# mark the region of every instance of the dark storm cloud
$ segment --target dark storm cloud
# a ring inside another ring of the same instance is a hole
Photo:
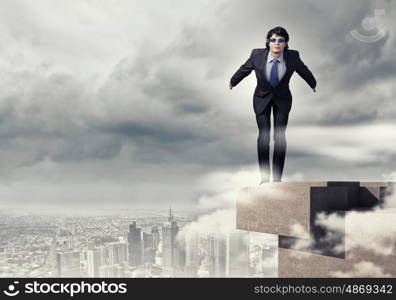
[[[185,21],[177,34],[170,35],[169,44],[159,49],[151,49],[143,43],[134,57],[121,59],[102,87],[115,101],[126,102],[131,101],[131,118],[120,117],[110,112],[104,120],[90,115],[89,111],[81,112],[88,107],[72,106],[79,101],[84,101],[84,86],[69,74],[52,74],[45,77],[33,86],[29,95],[32,104],[23,108],[28,119],[24,119],[25,128],[11,122],[7,130],[8,135],[29,136],[40,135],[48,138],[46,150],[40,149],[35,157],[39,159],[47,155],[53,159],[64,161],[78,161],[91,158],[110,159],[118,155],[125,144],[132,144],[143,154],[135,153],[134,158],[147,157],[161,161],[165,156],[158,155],[158,149],[167,153],[166,160],[174,162],[187,160],[199,163],[230,164],[243,163],[246,149],[229,140],[230,130],[221,115],[221,111],[217,111],[218,123],[225,126],[214,126],[209,121],[218,92],[205,88],[209,81],[227,82],[232,73],[245,58],[254,41],[263,41],[267,30],[276,24],[284,24],[291,34],[291,45],[304,45],[301,55],[316,72],[320,88],[331,97],[315,110],[322,113],[320,118],[309,120],[322,125],[347,125],[363,123],[377,119],[378,109],[375,104],[382,100],[370,98],[354,98],[352,94],[354,90],[367,86],[371,82],[393,77],[395,71],[393,55],[383,56],[383,47],[390,42],[389,35],[378,43],[363,43],[349,38],[349,31],[359,25],[363,17],[372,11],[371,1],[360,1],[358,6],[353,3],[339,1],[332,5],[313,1],[297,2],[289,1],[268,3],[254,0],[248,6],[236,0],[215,7],[218,12],[219,19],[213,20],[213,24],[196,24]],[[1,109],[3,123],[14,109],[8,104]],[[346,90],[352,95],[346,100],[340,97]],[[277,17],[270,12],[282,12],[283,20]],[[224,73],[225,65],[232,65],[230,73]],[[241,59],[236,62],[231,56],[233,52]],[[124,94],[116,95],[119,89],[125,90]],[[159,105],[144,106],[150,101]],[[348,105],[337,105],[341,101],[347,101]],[[307,122],[296,119],[296,123],[303,124]],[[241,128],[241,132],[248,132],[249,128]],[[326,60],[314,59],[325,55]],[[310,18],[306,18],[308,6]],[[40,121],[47,125],[40,127]],[[132,104],[139,102],[139,107]]]
[[[385,2],[372,2],[362,1],[360,6],[345,2],[345,10],[341,13],[342,19],[334,29],[321,31],[322,38],[322,45],[326,45],[326,49],[318,49],[317,55],[325,54],[326,60],[316,67],[320,79],[318,86],[326,92],[322,110],[327,112],[321,115],[321,119],[316,118],[316,123],[328,125],[341,125],[362,124],[372,121],[385,121],[386,119],[379,119],[378,110],[382,109],[382,104],[386,99],[384,92],[377,85],[383,82],[391,82],[396,76],[395,47],[395,39],[390,37],[394,35],[394,28],[387,22],[387,34],[377,42],[367,43],[356,40],[350,34],[350,30],[355,29],[365,33],[360,24],[364,17],[373,15],[374,9],[385,9],[384,19],[390,21],[393,3]],[[365,90],[371,92],[364,95]]]
[[[234,46],[230,49],[235,53],[247,46],[265,34],[269,28],[278,25],[285,26],[290,35],[290,48],[300,50],[300,56],[313,72],[318,80],[318,94],[312,96],[305,91],[304,97],[310,96],[315,102],[319,100],[320,105],[312,105],[309,109],[312,117],[308,119],[296,116],[296,122],[300,124],[313,123],[331,125],[344,125],[358,124],[378,120],[377,112],[367,112],[367,107],[371,107],[373,103],[378,106],[384,101],[385,95],[375,86],[384,81],[390,82],[394,79],[396,70],[394,28],[392,21],[395,3],[387,1],[337,1],[331,2],[307,1],[278,1],[271,3],[260,1],[251,1],[247,7],[236,1],[228,4],[222,15],[222,21],[231,26],[224,26],[222,34],[229,44]],[[365,17],[373,17],[375,9],[383,9],[386,13],[378,19],[384,21],[382,25],[387,30],[387,34],[377,42],[371,43],[362,42],[353,38],[350,31],[355,29],[364,34],[370,35],[375,34],[376,30],[366,32],[362,27],[361,23]],[[358,91],[376,89],[378,93],[373,93],[368,97],[355,97]],[[348,92],[348,99],[342,99],[350,104],[346,109],[338,100]],[[326,111],[326,115],[323,120],[318,118],[322,111]],[[302,85],[306,84],[300,78],[291,80],[295,81]],[[301,96],[294,89],[294,97],[297,101]],[[235,41],[227,40],[230,35]],[[238,13],[245,18],[237,18]],[[293,77],[300,77],[296,73]],[[234,42],[238,39],[238,45]]]
[[[146,162],[155,163],[163,163],[176,165],[182,162],[194,163],[204,165],[231,165],[243,163],[247,163],[253,153],[246,153],[246,150],[235,143],[230,143],[225,137],[217,136],[215,131],[210,132],[202,131],[198,129],[179,127],[175,128],[169,125],[166,127],[160,124],[150,123],[141,124],[132,121],[119,123],[101,124],[96,124],[98,132],[106,133],[109,137],[120,136],[123,140],[122,144],[129,144],[133,145],[133,151],[130,159],[136,163],[142,163]]]
[[[151,54],[144,50],[143,45],[141,51],[135,58],[125,58],[118,63],[110,78],[114,78],[122,85],[129,85],[134,84],[141,93],[154,102],[163,102],[171,106],[176,115],[195,114],[203,114],[208,112],[211,107],[206,103],[202,102],[211,96],[194,81],[194,76],[195,70],[189,67],[189,63],[185,61],[180,61],[179,56],[169,49],[165,49],[162,53]],[[157,113],[160,115],[166,113],[159,109]],[[110,79],[107,85],[113,85]],[[111,89],[111,86],[107,87]],[[140,100],[145,101],[145,99]]]
[[[164,69],[158,70],[153,79],[142,83],[142,90],[148,97],[152,97],[161,101],[166,101],[172,105],[177,115],[192,114],[202,114],[207,113],[210,107],[201,102],[203,98],[208,96],[200,89],[194,86],[195,84],[179,74],[177,69],[168,69]]]
[[[350,125],[369,122],[376,119],[378,114],[378,108],[375,107],[371,110],[364,111],[359,107],[348,107],[348,106],[344,108],[334,109],[330,111],[326,114],[323,114],[321,118],[318,122],[318,124],[331,126],[334,125]]]
[[[290,149],[289,151],[288,149],[288,158],[293,159],[304,159],[311,158],[315,156],[315,154],[309,153],[307,150],[307,152],[295,150],[294,149]]]
[[[217,45],[213,44],[213,35],[217,34],[209,29],[202,26],[195,26],[197,25],[185,22],[181,28],[180,37],[175,41],[175,45],[172,45],[171,48],[174,52],[175,49],[180,55],[190,59],[210,58],[213,54],[213,48]]]
[[[343,90],[348,90],[352,92],[362,88],[369,88],[378,82],[394,78],[396,74],[396,63],[393,58],[396,54],[395,50],[388,54],[384,55],[383,51],[386,44],[390,44],[389,35],[387,35],[379,43],[357,43],[357,41],[351,38],[342,47],[340,44],[335,53],[332,63],[338,68],[333,73],[335,79],[333,82],[334,87]],[[387,46],[391,49],[394,49],[395,44]],[[382,98],[377,98],[375,99],[370,99],[370,101],[377,101]]]
[[[129,138],[138,142],[146,138],[150,138],[157,141],[159,144],[162,143],[166,144],[168,143],[172,144],[185,141],[196,141],[200,139],[206,140],[207,142],[214,140],[215,136],[211,136],[202,132],[197,131],[192,128],[174,127],[170,124],[166,127],[162,124],[155,123],[155,119],[150,123],[149,121],[145,122],[137,122],[132,120],[130,121],[113,122],[109,124],[100,123],[96,125],[98,130],[106,133],[110,135],[120,135]]]
[[[365,163],[348,160],[343,154],[344,148],[338,149],[336,154],[321,148],[321,138],[340,143],[336,136],[327,136],[328,129],[341,125],[347,128],[380,122],[393,122],[396,112],[394,108],[395,50],[394,26],[387,26],[387,36],[375,43],[365,43],[351,38],[350,29],[361,29],[361,21],[376,9],[385,9],[384,19],[389,22],[395,10],[395,2],[383,1],[248,1],[211,2],[195,12],[188,6],[169,8],[168,4],[154,3],[153,7],[164,5],[154,22],[150,10],[141,4],[140,11],[146,12],[149,18],[121,13],[128,10],[122,6],[118,13],[141,24],[125,25],[103,6],[98,5],[92,13],[88,1],[82,9],[69,4],[85,22],[68,22],[70,17],[62,7],[43,19],[36,15],[45,11],[50,2],[38,7],[36,12],[30,12],[28,5],[24,3],[25,10],[15,10],[8,19],[3,18],[4,26],[12,34],[0,42],[2,76],[0,82],[0,130],[2,158],[0,171],[4,179],[8,171],[26,166],[33,167],[49,160],[63,165],[74,165],[76,170],[65,175],[72,179],[79,174],[91,174],[94,179],[101,176],[115,178],[118,169],[125,168],[125,173],[144,174],[146,182],[157,176],[159,185],[145,185],[140,194],[145,200],[148,189],[152,199],[161,198],[155,191],[167,178],[166,185],[173,181],[175,198],[179,187],[193,183],[194,176],[212,169],[232,169],[249,164],[257,166],[256,139],[257,130],[251,103],[255,79],[253,73],[230,92],[227,85],[231,76],[248,57],[252,48],[263,48],[267,30],[278,25],[285,26],[290,34],[290,48],[299,50],[301,57],[318,79],[318,92],[314,94],[296,72],[291,82],[293,97],[290,128],[302,129],[301,138],[293,140],[293,131],[288,132],[288,151],[286,161],[286,175],[302,172],[305,179],[315,179],[318,175],[340,177],[359,176],[364,168],[376,176],[393,169],[391,152],[379,149],[380,166],[372,158]],[[366,142],[343,146],[363,152],[376,153],[371,147],[388,147],[386,141],[393,139],[389,135],[373,144],[369,135]],[[321,131],[314,137],[309,135],[310,125]],[[121,167],[109,165],[116,159],[125,160]],[[188,169],[186,165],[199,166],[199,171]],[[40,24],[35,27],[28,26],[39,20]],[[52,31],[43,30],[54,23]],[[349,134],[351,142],[357,135]],[[51,37],[51,43],[46,39],[48,33]],[[140,34],[129,39],[136,32]]]

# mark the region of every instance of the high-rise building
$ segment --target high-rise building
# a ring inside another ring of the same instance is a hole
[[[105,245],[107,252],[107,258],[108,256],[107,264],[112,265],[120,264],[126,261],[127,261],[127,245],[126,243],[116,242],[111,242],[113,243],[108,243]]]
[[[106,265],[102,265],[104,266],[100,266],[99,271],[99,276],[102,278],[110,278],[114,277],[113,270],[112,266]]]
[[[57,257],[56,253],[57,249],[56,239],[54,236],[51,241],[49,255],[49,260],[51,271],[52,276],[55,277],[57,276],[57,263],[56,261]]]
[[[87,250],[87,272],[89,277],[99,277],[99,269],[102,264],[101,250],[99,249],[95,249],[93,250]]]
[[[198,233],[194,232],[192,233],[187,233],[185,236],[186,253],[185,270],[185,275],[189,277],[194,277],[197,275],[197,271],[200,263],[199,259],[198,244],[199,240],[198,237]]]
[[[109,278],[120,277],[124,277],[125,273],[124,272],[124,266],[123,266],[119,264],[118,265],[114,265],[110,266],[111,265],[106,265],[100,266],[99,271],[99,276],[103,278]]]
[[[226,240],[226,236],[220,234],[213,233],[201,236],[198,242],[201,250],[199,254],[197,254],[198,249],[195,251],[191,251],[192,246],[193,244],[191,242],[189,249],[187,262],[191,265],[187,270],[192,271],[191,266],[195,264],[191,262],[195,262],[191,258],[192,254],[194,254],[196,258],[195,265],[198,267],[198,275],[201,277],[225,277],[226,273],[226,261],[227,253]]]
[[[80,252],[78,251],[73,251],[69,252],[57,252],[56,255],[56,276],[59,277],[78,277],[81,275],[80,272]]]
[[[57,253],[63,253],[72,252],[74,249],[74,238],[72,233],[70,230],[63,228],[58,228],[56,234],[52,239],[50,244],[49,259],[49,263],[52,275],[53,276],[58,276],[59,270],[58,271],[59,266],[58,257]]]
[[[160,235],[159,230],[157,226],[153,226],[151,229],[152,238],[153,242],[153,248],[156,253],[158,251],[158,247],[160,242]]]
[[[120,278],[121,277],[125,277],[125,270],[124,265],[118,264],[119,265],[114,265],[113,267],[113,271],[114,277]]]
[[[206,237],[205,246],[206,246],[205,257],[205,261],[206,265],[205,269],[206,269],[209,275],[209,276],[213,277],[214,276],[215,258],[215,243],[216,241],[214,236],[212,235],[210,235]]]
[[[56,235],[55,239],[56,243],[56,248],[61,250],[62,251],[69,251],[74,250],[74,238],[73,234],[70,230],[63,228],[59,228]]]
[[[225,277],[226,275],[226,267],[227,251],[227,247],[226,236],[217,235],[214,239],[213,244],[214,266],[213,270],[213,274],[210,274],[214,277]]]
[[[138,266],[142,264],[142,245],[141,232],[141,228],[136,227],[136,222],[134,221],[129,227],[128,240],[129,262],[130,266]]]
[[[155,253],[153,245],[153,237],[152,233],[147,233],[143,232],[143,263],[154,263]]]
[[[179,267],[177,261],[176,246],[177,248],[176,241],[176,237],[179,229],[176,221],[174,221],[171,208],[170,207],[169,212],[168,222],[163,223],[162,232],[162,263],[163,267],[167,268],[178,269]]]
[[[109,263],[108,252],[106,247],[102,245],[98,247],[95,249],[99,251],[100,261],[100,265],[108,265]]]
[[[175,251],[176,249],[176,255],[175,253],[176,258],[176,262],[177,266],[175,276],[181,276],[184,272],[184,271],[186,264],[186,245],[185,240],[177,237]]]
[[[248,232],[240,231],[231,232],[228,236],[227,249],[226,277],[245,277],[249,275],[249,241]]]
[[[88,250],[93,250],[94,248],[94,241],[91,239],[90,238],[87,242],[88,246]]]

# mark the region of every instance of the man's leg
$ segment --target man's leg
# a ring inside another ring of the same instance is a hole
[[[256,119],[259,131],[259,135],[257,141],[258,162],[259,164],[261,178],[261,182],[268,182],[270,177],[270,167],[269,163],[270,147],[270,131],[271,125],[270,121],[272,102],[270,102],[265,109],[260,115],[256,115]]]
[[[286,150],[286,141],[285,132],[288,120],[288,114],[285,114],[279,111],[278,107],[275,105],[273,106],[274,122],[274,147],[273,162],[272,167],[273,181],[281,181],[284,165]]]

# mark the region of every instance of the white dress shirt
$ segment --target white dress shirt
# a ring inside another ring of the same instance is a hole
[[[283,57],[283,52],[282,55],[279,57],[278,58],[279,61],[278,66],[278,82],[280,81],[285,74],[286,72],[286,66],[285,61]],[[267,62],[266,67],[266,78],[268,82],[270,81],[270,77],[273,61],[274,57],[271,56],[270,52],[268,52]]]

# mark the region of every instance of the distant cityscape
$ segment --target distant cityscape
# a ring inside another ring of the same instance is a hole
[[[0,277],[99,277],[103,278],[166,277],[277,277],[277,270],[273,267],[277,259],[277,242],[260,238],[257,233],[234,230],[228,233],[212,232],[208,233],[183,231],[183,227],[195,221],[199,216],[190,213],[183,216],[179,212],[177,218],[170,208],[168,211],[139,213],[139,216],[131,217],[123,215],[101,216],[65,216],[30,214],[19,214],[0,211]]]

